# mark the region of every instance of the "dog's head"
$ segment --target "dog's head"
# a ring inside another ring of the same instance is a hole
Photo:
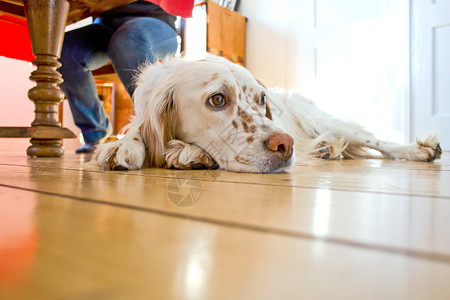
[[[137,87],[133,96],[137,118],[142,120],[141,133],[148,150],[150,165],[164,167],[165,163],[164,156],[168,141],[175,139],[198,146],[206,151],[217,163],[221,169],[240,172],[256,172],[261,173],[278,172],[292,166],[294,162],[293,151],[293,139],[281,129],[276,126],[272,120],[268,90],[246,69],[221,58],[209,57],[196,61],[176,59],[144,67],[137,80]]]

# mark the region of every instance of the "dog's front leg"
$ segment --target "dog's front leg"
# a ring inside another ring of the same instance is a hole
[[[134,170],[142,168],[145,159],[146,149],[140,133],[139,126],[131,127],[126,135],[120,140],[99,145],[94,157],[103,168],[111,170]]]
[[[214,169],[218,167],[216,163],[212,157],[206,152],[201,148],[194,144],[185,143],[179,140],[172,140],[168,143],[168,147],[165,154],[166,166],[175,168],[188,170],[189,169]]]

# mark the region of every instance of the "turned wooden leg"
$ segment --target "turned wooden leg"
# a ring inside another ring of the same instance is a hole
[[[35,105],[35,119],[31,125],[38,128],[40,135],[33,137],[30,142],[33,144],[27,149],[28,156],[62,156],[64,152],[62,145],[62,138],[74,138],[75,136],[69,129],[62,128],[58,120],[58,104],[64,99],[64,93],[56,86],[63,81],[60,73],[56,69],[61,65],[57,60],[60,56],[66,22],[69,9],[69,2],[65,0],[24,0],[25,10],[33,52],[36,58],[33,62],[37,69],[32,73],[30,79],[36,82],[36,86],[29,90],[28,95],[29,99],[33,101]]]

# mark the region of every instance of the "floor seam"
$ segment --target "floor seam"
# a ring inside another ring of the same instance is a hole
[[[150,208],[136,206],[128,204],[108,202],[106,201],[74,196],[42,191],[26,188],[13,186],[0,183],[1,187],[9,188],[69,199],[88,203],[108,205],[109,206],[160,215],[181,219],[227,227],[282,236],[305,240],[328,243],[338,245],[351,247],[400,255],[450,264],[450,255],[443,253],[436,253],[411,249],[407,249],[383,245],[371,244],[334,237],[319,237],[312,234],[277,228],[273,228],[256,225],[242,223],[238,223],[224,220],[213,219],[205,217],[196,216]]]
[[[339,188],[325,187],[318,187],[295,185],[285,185],[265,183],[250,182],[234,181],[228,181],[213,179],[198,179],[202,182],[217,182],[235,184],[257,185],[262,186],[266,186],[288,188],[294,188],[316,190],[320,190],[324,189],[332,191],[347,192],[362,193],[366,194],[387,195],[414,197],[430,199],[443,199],[450,200],[450,196],[446,196],[426,195],[422,194],[402,193],[389,192],[364,190],[355,190]],[[109,171],[119,175],[134,176],[147,177],[158,178],[171,179],[175,176],[161,175],[155,175],[143,174],[129,173],[126,171]],[[105,173],[105,171],[97,170],[90,170],[70,168],[61,168],[51,167],[57,169],[73,171],[84,172]],[[35,167],[48,169],[48,167],[40,166],[14,165],[4,164],[0,164],[0,165],[4,165],[30,168]],[[184,175],[178,175],[177,178],[184,179],[190,178],[188,176],[184,177]]]

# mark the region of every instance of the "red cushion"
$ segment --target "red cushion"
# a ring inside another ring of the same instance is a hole
[[[187,18],[192,17],[192,12],[194,4],[194,0],[179,0],[175,1],[171,0],[146,0],[152,2],[158,5],[164,10],[168,13],[176,16],[180,16],[184,18]]]
[[[3,41],[0,46],[0,56],[3,56],[27,61],[31,61],[35,58],[32,53],[31,43],[28,32],[28,28],[25,20],[21,18],[16,17],[7,15],[0,15],[0,37]]]
[[[27,61],[31,61],[35,58],[33,55],[26,21],[22,18],[12,16],[0,13],[0,37],[2,40],[0,47],[0,56],[3,56]],[[161,6],[166,12],[183,17],[191,17],[194,0],[181,0],[177,1],[165,0],[151,0],[151,1]]]

